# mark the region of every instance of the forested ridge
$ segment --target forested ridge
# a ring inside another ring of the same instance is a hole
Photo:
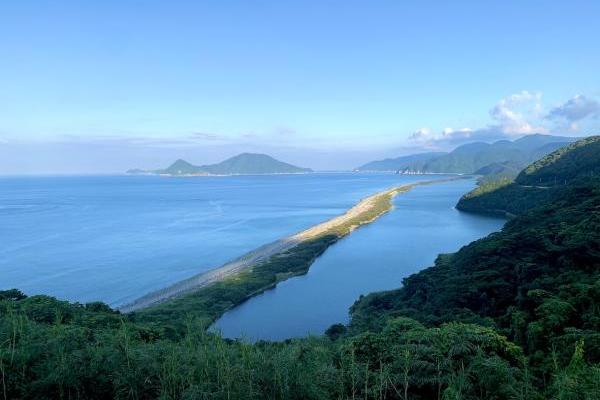
[[[563,147],[534,162],[518,174],[514,181],[507,178],[483,182],[479,187],[462,197],[456,207],[461,210],[481,213],[501,215],[517,215],[540,205],[550,202],[555,198],[561,198],[564,190],[580,181],[600,176],[600,136],[591,136]]]
[[[472,198],[498,195],[515,203],[513,217],[501,231],[469,244],[454,254],[439,255],[435,265],[405,279],[401,289],[362,296],[352,308],[350,326],[333,325],[324,336],[273,343],[261,342],[254,344],[225,340],[207,331],[203,321],[195,317],[159,318],[138,318],[121,314],[100,303],[73,304],[45,296],[25,296],[17,290],[0,292],[0,399],[447,399],[600,399],[600,177],[586,172],[600,165],[600,152],[595,151],[598,141],[593,138],[562,151],[561,156],[533,166],[526,178],[535,180],[541,172],[552,189],[536,188],[535,197],[521,196],[525,184],[507,183],[482,189]],[[567,166],[573,155],[589,154],[586,166],[576,165],[577,173]],[[551,179],[550,167],[558,177]]]
[[[514,178],[524,167],[555,150],[575,141],[575,138],[537,134],[532,134],[514,141],[502,140],[492,143],[477,142],[464,144],[459,146],[449,153],[423,153],[371,162],[357,168],[362,171],[385,171],[396,170],[409,172],[446,173],[458,173],[483,175],[482,180],[487,181],[505,177]]]

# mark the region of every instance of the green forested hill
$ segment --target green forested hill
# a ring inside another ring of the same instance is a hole
[[[559,149],[533,163],[522,171],[515,180],[517,184],[526,185],[538,185],[548,186],[563,185],[575,179],[585,177],[592,177],[600,175],[600,136],[591,136]]]
[[[196,166],[182,159],[178,159],[172,164],[170,166],[163,170],[156,171],[156,173],[172,175],[182,175],[205,174],[207,173],[202,167]]]
[[[541,399],[541,392],[523,369],[524,352],[493,329],[475,324],[451,323],[438,326],[428,326],[408,318],[391,318],[380,332],[363,332],[353,336],[339,337],[340,327],[330,329],[329,336],[292,340],[284,342],[251,344],[221,339],[191,318],[182,332],[175,331],[167,324],[139,324],[101,304],[70,304],[45,296],[24,297],[17,291],[0,292],[0,396],[6,399],[293,399],[437,399],[446,398],[479,399]],[[577,352],[572,361],[561,360],[557,372],[578,383],[577,391],[593,394],[594,371]],[[561,388],[548,388],[547,393],[560,393]]]
[[[446,154],[442,152],[428,152],[426,153],[422,153],[393,158],[370,162],[357,168],[360,171],[396,171],[401,170],[422,171],[427,163],[432,160]]]
[[[298,167],[278,160],[265,154],[243,153],[216,164],[197,166],[181,159],[177,160],[167,168],[153,171],[145,171],[137,169],[128,171],[128,173],[135,174],[160,174],[177,176],[180,175],[210,175],[265,174],[298,173],[311,172],[311,169]]]
[[[513,182],[508,179],[504,179],[482,183],[479,187],[464,196],[457,205],[458,210],[494,214],[519,214],[545,202],[549,201],[561,193],[561,188],[575,182],[600,176],[600,136],[593,136],[581,140],[559,149],[531,164],[522,171]]]
[[[405,279],[400,289],[362,296],[351,309],[351,325],[333,325],[324,336],[273,343],[247,343],[225,340],[207,331],[203,322],[193,318],[142,319],[121,314],[98,302],[84,305],[60,301],[47,296],[25,296],[17,290],[0,291],[0,399],[454,399],[570,399],[593,400],[600,398],[600,177],[573,172],[596,168],[593,154],[580,149],[595,145],[593,140],[566,150],[555,161],[538,163],[540,172],[552,167],[563,179],[563,185],[537,191],[535,197],[523,197],[519,188],[509,184],[488,191],[508,190],[502,196],[521,206],[502,231],[472,243],[453,254],[440,255],[435,265]],[[573,154],[593,156],[582,170],[578,162],[569,167]],[[218,306],[216,299],[206,306]]]
[[[446,155],[440,157],[427,163],[425,167],[427,172],[444,173],[442,172],[465,173],[472,173],[484,167],[493,163],[500,163],[508,161],[514,162],[520,165],[527,162],[527,154],[519,148],[515,143],[508,141],[500,141],[492,144],[484,143],[475,143],[463,145]]]
[[[236,174],[262,174],[285,173],[293,173],[310,172],[311,170],[307,168],[301,168],[275,159],[265,154],[243,153],[216,164],[200,167],[211,174],[227,175]]]
[[[402,289],[372,294],[362,298],[352,307],[351,332],[380,331],[394,318],[409,317],[429,326],[459,321],[491,327],[521,347],[526,355],[532,372],[538,379],[547,380],[552,376],[552,364],[558,360],[566,360],[575,346],[581,345],[588,361],[597,365],[600,360],[600,177],[587,175],[590,170],[596,171],[600,163],[600,154],[597,150],[598,138],[590,138],[581,141],[542,160],[521,174],[518,181],[528,183],[524,176],[537,182],[538,176],[551,177],[551,170],[564,182],[549,189],[524,187],[516,184],[501,185],[473,198],[488,196],[492,199],[476,211],[494,211],[498,207],[511,208],[516,217],[499,232],[465,246],[457,253],[439,256],[434,266],[404,279]],[[582,392],[569,398],[593,398],[599,394]],[[596,391],[600,386],[598,367],[589,375],[594,377]],[[541,181],[554,182],[553,178]]]
[[[414,172],[480,174],[492,177],[507,177],[514,178],[518,172],[532,162],[576,140],[575,138],[538,134],[532,134],[513,141],[503,140],[492,143],[477,142],[462,145],[448,153],[426,153],[371,162],[356,169],[363,171],[374,171],[405,170]]]
[[[508,222],[503,230],[463,247],[459,252],[438,257],[435,267],[428,268],[406,279],[402,288],[394,291],[369,295],[356,303],[353,309],[353,325],[356,330],[379,329],[381,322],[391,315],[408,315],[430,324],[459,320],[480,323],[500,328],[501,332],[527,348],[539,349],[536,340],[551,341],[584,338],[592,347],[595,360],[600,361],[600,286],[600,179],[576,183],[557,192],[553,200],[535,208]]]

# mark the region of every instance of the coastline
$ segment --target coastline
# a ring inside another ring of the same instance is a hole
[[[449,178],[417,182],[398,186],[376,193],[361,200],[343,214],[335,217],[302,231],[259,247],[219,267],[193,276],[164,288],[149,293],[131,302],[118,307],[119,312],[128,313],[135,312],[195,293],[216,283],[238,276],[243,272],[247,274],[252,272],[253,267],[268,263],[272,259],[284,257],[306,244],[326,238],[336,238],[328,241],[323,251],[329,246],[361,226],[373,222],[393,208],[392,199],[397,195],[408,191],[417,186],[439,183],[468,178],[466,176],[457,176]],[[292,276],[284,276],[276,282],[287,279]],[[312,263],[313,259],[306,267],[306,270]]]

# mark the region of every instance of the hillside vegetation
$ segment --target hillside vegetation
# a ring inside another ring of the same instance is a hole
[[[563,188],[577,181],[600,176],[600,136],[593,136],[581,140],[559,149],[533,163],[519,173],[514,182],[508,179],[503,179],[485,182],[471,192],[462,197],[457,206],[459,210],[491,214],[503,214],[515,215],[519,214],[562,195]]]
[[[311,170],[307,168],[303,168],[277,160],[265,154],[243,153],[216,164],[200,167],[204,170],[211,174],[261,174],[284,173],[295,173],[310,172]]]
[[[26,297],[17,290],[0,292],[0,398],[9,399],[455,399],[570,399],[593,400],[600,398],[600,177],[585,175],[588,168],[597,168],[600,161],[593,151],[596,141],[591,139],[563,151],[562,156],[533,168],[538,172],[552,167],[564,180],[550,191],[550,198],[520,199],[522,207],[501,231],[467,245],[454,254],[439,255],[435,265],[405,279],[402,288],[363,296],[352,306],[350,326],[333,325],[324,336],[273,343],[261,342],[254,344],[226,340],[207,332],[203,319],[188,312],[139,317],[119,314],[102,303],[74,304],[43,296]],[[513,184],[481,189],[477,198],[512,188],[505,196],[522,196]],[[591,154],[586,168],[567,167],[574,154]],[[206,298],[207,303],[220,307],[218,298]]]
[[[552,153],[533,163],[522,171],[515,180],[517,184],[524,185],[553,186],[563,185],[573,180],[578,178],[600,176],[600,136],[591,136],[559,149]]]
[[[443,152],[427,152],[394,158],[390,158],[382,160],[370,162],[357,168],[360,171],[402,171],[406,170],[415,171],[421,171],[425,169],[425,165],[430,161],[443,155],[448,154]]]

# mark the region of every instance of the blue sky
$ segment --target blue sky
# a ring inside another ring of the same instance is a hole
[[[115,173],[131,167],[158,167],[182,156],[196,163],[214,162],[242,151],[266,152],[291,162],[320,169],[344,169],[377,158],[433,149],[448,149],[466,141],[511,138],[535,132],[587,135],[598,131],[600,87],[600,23],[600,1],[509,1],[495,2],[467,1],[96,1],[50,1],[4,0],[0,4],[0,173]]]

